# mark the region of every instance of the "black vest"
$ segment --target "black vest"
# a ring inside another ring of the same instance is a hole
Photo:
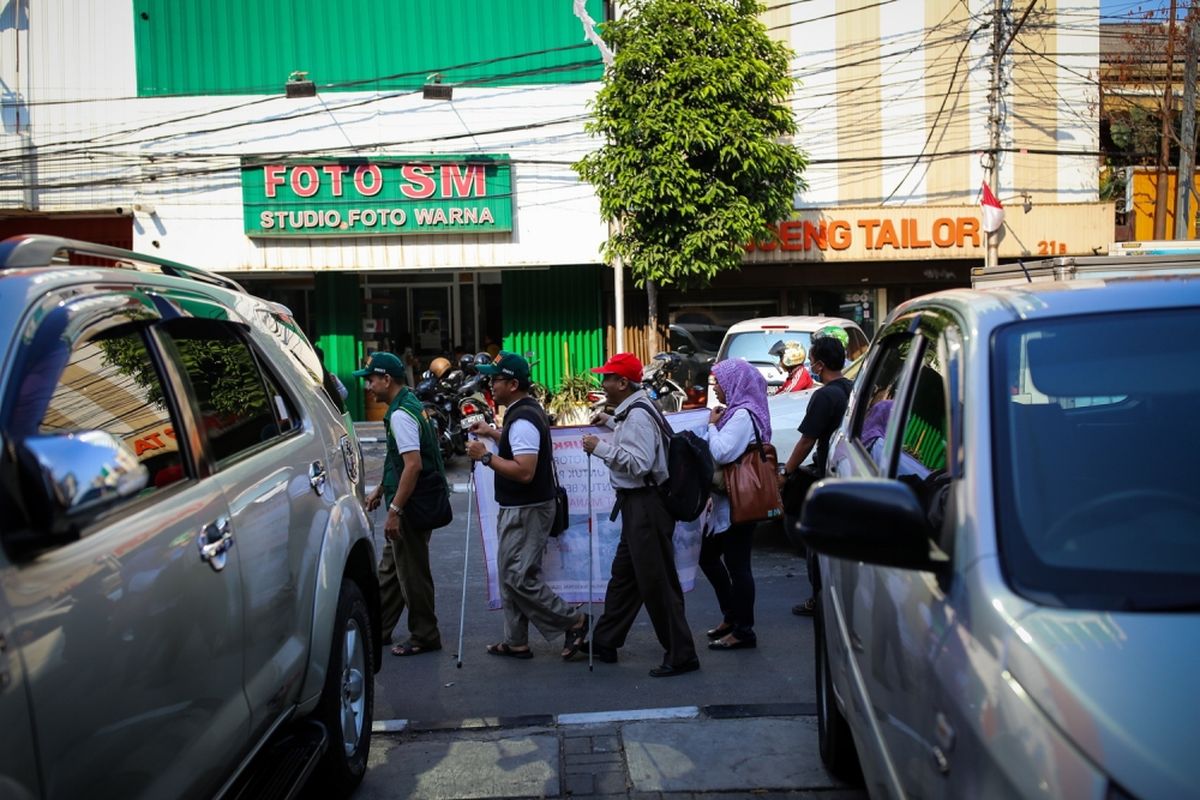
[[[555,499],[555,486],[553,472],[553,452],[548,421],[540,405],[532,397],[526,397],[509,406],[505,412],[504,425],[498,448],[498,456],[511,461],[513,455],[508,436],[513,423],[519,420],[527,420],[535,426],[539,435],[539,449],[537,463],[532,481],[526,485],[504,477],[497,472],[494,476],[494,492],[498,505],[508,507],[530,505]]]

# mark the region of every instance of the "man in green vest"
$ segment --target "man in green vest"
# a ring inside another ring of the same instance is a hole
[[[422,472],[437,471],[444,474],[434,430],[424,414],[421,402],[403,382],[406,374],[403,362],[391,352],[376,352],[371,355],[365,368],[355,371],[354,376],[365,378],[367,388],[378,402],[389,404],[384,418],[387,450],[382,480],[366,501],[366,509],[373,512],[387,497],[388,507],[384,531],[386,541],[379,569],[379,577],[382,611],[381,622],[384,639],[388,641],[406,606],[408,610],[409,639],[391,648],[392,655],[407,656],[440,650],[442,645],[435,612],[435,593],[429,558],[430,530],[416,530],[405,520],[404,509]]]

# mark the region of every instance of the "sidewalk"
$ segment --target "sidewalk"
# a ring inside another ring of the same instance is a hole
[[[563,715],[556,719],[468,720],[443,725],[415,726],[391,734],[382,731],[389,723],[378,723],[372,745],[369,770],[355,797],[364,800],[407,798],[431,800],[586,797],[675,798],[807,797],[828,800],[865,800],[865,792],[849,788],[829,776],[819,761],[815,715],[798,703],[755,707],[717,706]]]

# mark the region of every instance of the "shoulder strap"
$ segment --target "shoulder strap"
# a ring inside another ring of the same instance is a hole
[[[665,439],[669,440],[673,433],[663,417],[652,405],[646,402],[640,400],[635,402],[621,414],[616,417],[618,422],[623,422],[628,416],[630,412],[636,408],[644,409],[652,418],[660,430],[660,432]]]

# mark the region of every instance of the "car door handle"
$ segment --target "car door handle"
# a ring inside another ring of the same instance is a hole
[[[315,461],[311,463],[309,470],[309,476],[310,484],[319,496],[322,494],[326,482],[327,472],[321,461]]]
[[[202,561],[210,564],[214,571],[221,571],[225,566],[227,553],[234,543],[230,520],[227,516],[222,516],[202,528],[198,538],[198,547]]]

